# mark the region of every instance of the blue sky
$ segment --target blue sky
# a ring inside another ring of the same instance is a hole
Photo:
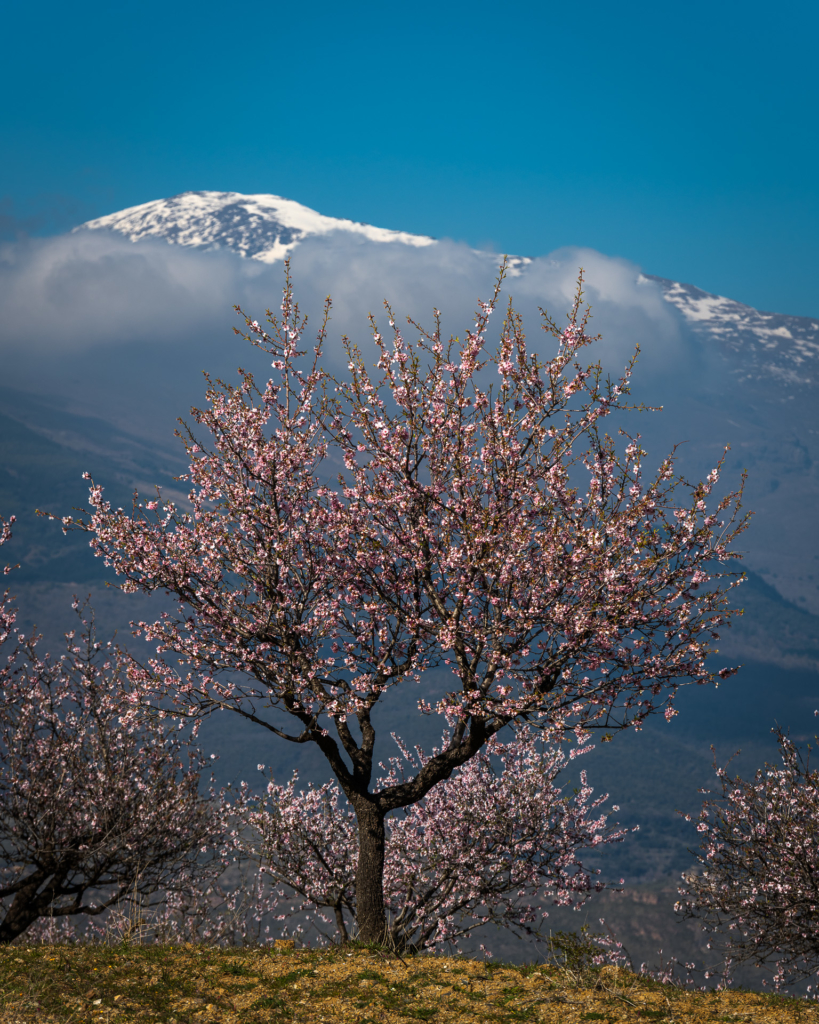
[[[4,235],[54,233],[93,216],[193,188],[277,193],[334,215],[534,257],[566,245],[586,246],[636,262],[649,272],[696,284],[767,310],[819,315],[819,231],[816,45],[819,17],[815,3],[584,4],[450,2],[401,4],[155,3],[24,4],[18,1],[4,17],[1,192]]]

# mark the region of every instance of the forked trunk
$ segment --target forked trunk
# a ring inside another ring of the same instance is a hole
[[[359,941],[383,944],[387,936],[387,922],[383,891],[383,881],[385,857],[385,838],[384,815],[368,801],[360,800],[354,806],[357,818],[359,834],[359,854],[356,875],[356,917]]]
[[[39,909],[35,906],[37,891],[41,879],[33,878],[30,884],[16,893],[0,924],[0,946],[12,942],[21,935],[41,916]]]

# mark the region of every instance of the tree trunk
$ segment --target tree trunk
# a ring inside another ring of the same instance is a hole
[[[0,924],[0,945],[4,945],[13,941],[27,930],[41,915],[35,906],[39,879],[35,878],[30,884],[16,893]]]
[[[360,800],[354,806],[358,824],[359,840],[359,855],[356,874],[356,918],[359,940],[368,943],[385,943],[387,935],[387,923],[383,892],[383,879],[385,856],[385,838],[384,815],[369,800]]]

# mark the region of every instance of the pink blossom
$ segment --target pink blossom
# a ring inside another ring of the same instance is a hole
[[[696,829],[702,834],[699,872],[686,873],[677,908],[685,917],[696,918],[718,940],[711,943],[735,963],[747,961],[773,968],[776,988],[819,972],[819,923],[815,911],[819,889],[819,774],[786,735],[777,728],[782,767],[769,764],[757,771],[753,782],[730,776],[725,769],[716,769],[722,789],[721,798],[705,800]]]

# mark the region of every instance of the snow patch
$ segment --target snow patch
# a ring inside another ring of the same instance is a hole
[[[744,378],[778,380],[789,385],[809,385],[815,383],[819,369],[819,324],[814,319],[760,311],[726,297],[707,293],[695,286],[648,275],[643,276],[659,285],[666,301],[675,307],[694,333],[705,339],[716,342],[725,354],[733,357],[740,356],[735,368]]]
[[[435,239],[323,215],[295,201],[273,195],[245,195],[233,192],[192,192],[135,206],[82,224],[74,231],[107,230],[121,234],[133,242],[148,238],[161,238],[172,244],[211,250],[227,250],[264,263],[275,263],[285,258],[302,239],[340,231],[359,235],[371,241],[383,243],[402,243],[416,248],[435,244]]]

